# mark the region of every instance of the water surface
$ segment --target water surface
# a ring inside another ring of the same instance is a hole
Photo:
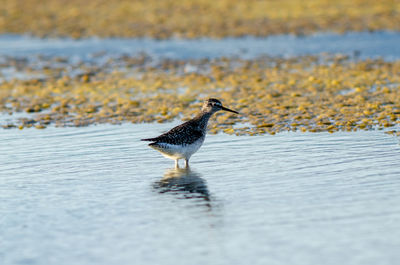
[[[156,58],[190,59],[207,58],[214,58],[224,56],[238,56],[244,58],[252,58],[262,55],[290,57],[309,54],[332,53],[341,53],[349,55],[357,54],[361,59],[382,57],[387,60],[400,59],[400,32],[382,31],[384,32],[352,32],[343,34],[331,33],[319,33],[307,36],[279,35],[262,38],[253,37],[212,39],[208,38],[192,39],[179,39],[157,40],[145,38],[124,39],[116,38],[103,39],[95,38],[76,40],[66,38],[44,39],[26,36],[12,35],[0,35],[0,55],[13,56],[30,56],[37,54],[52,56],[68,56],[76,59],[91,60],[96,53],[103,52],[113,55],[146,53]]]
[[[400,243],[400,151],[398,139],[378,131],[343,133],[283,133],[272,136],[230,136],[222,134],[207,136],[204,146],[191,159],[191,170],[173,170],[173,160],[166,159],[138,139],[158,135],[173,124],[126,124],[121,126],[103,125],[80,128],[48,128],[44,130],[2,130],[0,150],[0,264],[248,264],[395,264],[400,258],[398,247]]]

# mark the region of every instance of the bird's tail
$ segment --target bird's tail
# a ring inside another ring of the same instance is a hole
[[[141,141],[154,141],[157,139],[155,138],[147,138],[145,139],[141,139]]]

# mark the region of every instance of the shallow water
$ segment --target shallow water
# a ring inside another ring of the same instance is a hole
[[[177,59],[210,58],[225,56],[239,56],[245,58],[251,58],[262,55],[283,56],[287,57],[310,54],[331,53],[341,53],[349,55],[357,54],[360,59],[381,57],[387,60],[400,59],[400,32],[382,31],[384,32],[352,32],[343,34],[329,33],[319,33],[308,36],[298,37],[291,35],[279,35],[266,38],[247,37],[243,38],[231,38],[215,39],[205,38],[189,40],[183,39],[156,40],[143,38],[135,39],[102,39],[94,38],[77,40],[69,39],[43,39],[26,36],[10,35],[0,35],[0,55],[13,56],[31,56],[35,54],[54,56],[67,56],[77,60],[93,60],[93,53],[105,52],[111,55],[146,53],[156,58],[160,57]]]
[[[203,147],[191,159],[191,170],[173,170],[173,161],[166,159],[138,139],[153,136],[170,128],[173,124],[126,124],[121,126],[102,125],[83,128],[48,128],[44,130],[3,130],[1,134],[0,157],[0,264],[259,264],[396,264],[400,257],[398,250],[400,242],[400,150],[398,138],[377,131],[327,134],[286,133],[253,137],[248,136],[208,135]]]

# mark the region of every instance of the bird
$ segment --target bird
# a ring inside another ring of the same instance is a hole
[[[175,168],[179,168],[179,160],[184,159],[186,168],[189,167],[189,160],[192,155],[200,149],[205,139],[208,121],[213,114],[221,110],[238,114],[240,113],[223,106],[220,100],[214,98],[210,98],[205,100],[199,114],[192,119],[184,123],[173,128],[157,137],[144,139],[140,139],[143,141],[150,141],[150,147],[160,152],[165,157],[175,160]]]

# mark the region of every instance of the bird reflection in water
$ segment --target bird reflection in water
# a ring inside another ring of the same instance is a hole
[[[180,199],[202,199],[208,202],[210,201],[210,195],[205,180],[201,176],[201,175],[193,171],[188,167],[186,168],[177,168],[169,169],[165,172],[164,177],[160,180],[154,183],[154,188],[158,190],[159,193],[168,193],[175,194]],[[210,206],[209,204],[206,205]]]

